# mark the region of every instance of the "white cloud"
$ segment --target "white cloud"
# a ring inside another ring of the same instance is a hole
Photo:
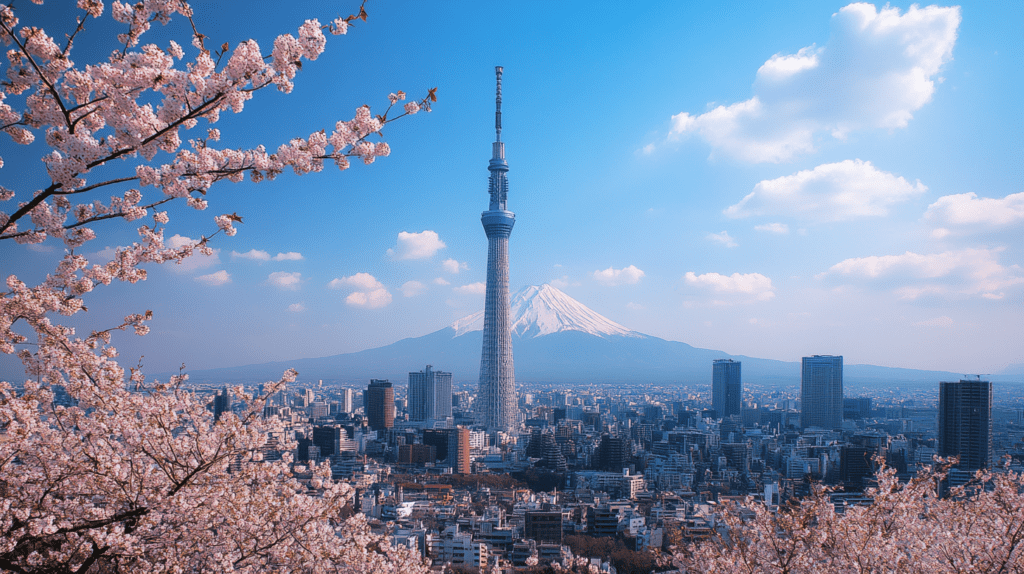
[[[364,272],[360,272],[351,276],[336,278],[328,283],[328,288],[333,289],[339,289],[345,287],[352,287],[361,290],[370,290],[382,287],[382,284],[377,281],[372,275]]]
[[[196,277],[195,280],[212,286],[219,286],[231,282],[230,275],[224,270],[220,270],[211,274],[203,275]]]
[[[775,295],[771,279],[759,273],[740,274],[724,275],[715,272],[698,275],[692,272],[687,272],[684,277],[686,283],[699,288],[710,290],[716,294],[749,296],[758,301],[766,301],[772,299]],[[716,303],[725,303],[723,300]]]
[[[915,326],[942,327],[950,327],[954,325],[954,320],[947,316],[941,316],[930,319],[917,322],[914,323]]]
[[[646,308],[642,305],[634,302],[628,302],[626,305],[627,308],[631,310],[642,310]]]
[[[649,155],[653,153],[655,151],[656,147],[654,143],[651,143],[646,145],[639,151],[645,155]]]
[[[767,223],[769,224],[758,225],[754,227],[755,230],[778,234],[789,234],[789,228],[787,224],[783,223]]]
[[[279,253],[272,257],[267,251],[253,249],[243,253],[232,251],[231,254],[232,259],[240,258],[254,260],[263,262],[272,260],[277,261],[294,261],[303,260],[303,256],[297,252]]]
[[[727,231],[723,231],[717,234],[713,233],[708,235],[707,238],[709,240],[720,243],[729,248],[737,247],[738,245],[733,238],[729,235]]]
[[[233,250],[230,255],[232,259],[247,259],[261,261],[268,261],[272,258],[269,253],[265,251],[254,249],[250,249],[252,250],[242,253]]]
[[[697,132],[715,150],[748,162],[781,162],[815,150],[815,136],[825,133],[842,140],[853,131],[876,128],[890,129],[905,127],[916,111],[930,101],[935,89],[934,81],[944,63],[951,59],[961,17],[959,7],[913,6],[903,15],[898,8],[883,7],[879,12],[872,4],[854,2],[832,16],[830,39],[823,47],[808,46],[793,54],[775,54],[757,72],[751,99],[729,105],[720,105],[702,114],[692,115],[686,112],[673,116],[670,137]]]
[[[448,272],[454,274],[458,274],[462,270],[468,269],[468,265],[464,262],[460,262],[454,259],[449,258],[442,262],[442,267]]]
[[[594,279],[609,286],[613,286],[625,284],[636,284],[646,275],[643,271],[631,264],[630,266],[617,270],[611,267],[605,270],[598,270],[593,273]]]
[[[1002,199],[994,198],[980,198],[974,193],[968,193],[944,196],[929,206],[924,216],[925,219],[945,226],[962,226],[961,231],[986,231],[992,228],[1024,223],[1024,192],[1008,195]],[[933,237],[941,238],[950,233],[948,229],[939,228],[933,231]]]
[[[353,292],[346,297],[346,304],[351,306],[372,309],[380,308],[388,305],[392,300],[392,295],[384,287],[367,292]]]
[[[990,299],[1002,298],[1001,289],[1024,283],[1024,274],[1018,265],[1005,266],[999,263],[998,254],[1005,248],[969,248],[960,250],[929,254],[919,254],[908,251],[900,255],[873,256],[846,259],[832,266],[829,271],[818,276],[835,275],[855,279],[884,281],[885,285],[898,284],[893,291],[903,299],[915,299],[925,294],[944,295],[978,295]]]
[[[301,284],[301,273],[297,272],[274,272],[269,274],[267,282],[279,288],[289,290],[298,290]]]
[[[399,260],[416,259],[424,259],[432,257],[438,251],[446,247],[436,232],[428,230],[419,233],[399,232],[396,247],[387,250],[387,255],[393,259]]]
[[[220,249],[212,249],[211,255],[204,255],[197,250],[193,250],[193,255],[177,263],[171,263],[166,266],[174,272],[183,273],[203,269],[216,265],[220,263],[219,255]],[[199,242],[186,236],[175,235],[165,240],[165,246],[171,248],[177,249],[189,245],[193,245]],[[112,260],[113,254],[110,255]]]
[[[426,285],[419,281],[412,280],[403,284],[399,289],[405,297],[413,297],[421,293],[426,289]]]
[[[55,247],[53,245],[33,244],[28,244],[27,247],[29,250],[40,253],[51,253],[55,251]]]
[[[351,276],[336,278],[328,283],[328,289],[352,288],[357,290],[346,297],[346,304],[351,306],[374,309],[386,306],[392,301],[392,294],[375,278],[366,272],[360,272]]]
[[[441,277],[438,277],[433,280],[434,283],[438,285],[445,286],[450,285],[450,282]]]
[[[302,303],[295,303],[288,306],[288,311],[297,313],[302,312],[306,310],[306,306]]]
[[[482,281],[473,283],[453,288],[456,293],[474,295],[482,295],[486,293],[486,286]]]
[[[817,221],[838,221],[861,217],[887,215],[889,206],[925,192],[928,188],[918,180],[913,185],[902,177],[878,170],[869,162],[858,159],[820,165],[811,170],[803,170],[791,175],[759,182],[750,193],[739,202],[724,210],[724,214],[733,218],[756,216],[792,216]]]

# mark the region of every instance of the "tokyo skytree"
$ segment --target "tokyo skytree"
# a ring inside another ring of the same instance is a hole
[[[515,215],[506,209],[508,185],[507,176],[508,168],[501,139],[501,88],[502,66],[496,68],[497,83],[495,124],[496,140],[492,145],[492,157],[489,163],[489,187],[490,201],[489,210],[482,213],[481,219],[488,241],[488,258],[483,336],[477,413],[480,421],[490,431],[512,432],[516,429],[518,405],[516,394],[511,334],[508,253],[508,242],[515,220]]]

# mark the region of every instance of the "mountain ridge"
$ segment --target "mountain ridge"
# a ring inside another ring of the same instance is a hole
[[[513,295],[510,302],[517,381],[547,383],[605,383],[626,382],[660,384],[710,384],[711,360],[727,358],[742,361],[744,381],[799,384],[800,363],[735,355],[716,350],[698,348],[682,342],[670,341],[631,330],[602,316],[551,285],[528,286]],[[388,378],[400,384],[408,374],[429,364],[440,370],[452,372],[456,381],[474,381],[478,378],[483,316],[481,311],[455,321],[449,326],[423,336],[406,338],[381,347],[323,357],[193,371],[189,372],[192,382],[228,382],[274,380],[287,368],[295,368],[303,379],[361,383],[371,378]],[[844,368],[844,377],[848,382],[925,384],[960,376],[949,372],[847,364]]]

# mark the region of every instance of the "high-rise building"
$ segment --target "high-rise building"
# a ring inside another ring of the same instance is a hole
[[[453,429],[428,429],[424,431],[423,444],[433,446],[436,458],[452,467],[452,472],[458,474],[471,474],[471,460],[470,429],[460,427]]]
[[[515,215],[506,209],[508,186],[507,174],[508,168],[504,153],[504,144],[501,140],[501,87],[502,67],[496,67],[497,85],[495,126],[497,139],[492,145],[492,157],[489,163],[489,210],[482,213],[481,221],[488,239],[488,259],[478,403],[477,408],[479,420],[489,431],[513,432],[517,426],[518,410],[516,395],[510,317],[508,242],[515,220]]]
[[[342,393],[342,401],[341,408],[342,412],[349,413],[353,413],[353,390],[350,388],[345,388]]]
[[[214,399],[214,421],[218,421],[225,412],[230,412],[232,407],[232,403],[228,388],[225,385],[224,388],[216,393]]]
[[[987,381],[982,381],[979,376],[978,380],[961,380],[957,382],[939,382],[938,447],[937,455],[945,457],[959,457],[959,469],[969,471],[992,467],[993,457],[992,428],[992,384]]]
[[[741,362],[725,359],[713,360],[712,406],[718,417],[725,418],[735,415],[741,415],[741,394],[742,390],[741,377]]]
[[[802,362],[801,395],[801,428],[816,427],[827,429],[837,429],[842,427],[844,405],[843,398],[843,356],[815,355],[810,357],[803,357]]]
[[[370,429],[376,431],[388,429],[394,427],[395,409],[393,384],[386,380],[372,379],[365,394],[365,411]]]
[[[452,416],[452,373],[432,370],[432,365],[427,365],[423,371],[409,373],[408,399],[409,418],[413,421],[424,421],[442,419]]]

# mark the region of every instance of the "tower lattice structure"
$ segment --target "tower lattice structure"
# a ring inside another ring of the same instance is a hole
[[[488,241],[488,258],[483,336],[479,385],[478,412],[480,421],[490,431],[513,432],[517,425],[517,409],[510,317],[508,242],[515,220],[515,215],[506,209],[508,186],[507,174],[508,168],[501,139],[501,87],[502,67],[496,67],[497,84],[495,126],[497,139],[492,145],[492,157],[489,163],[489,210],[482,213],[481,219]]]

